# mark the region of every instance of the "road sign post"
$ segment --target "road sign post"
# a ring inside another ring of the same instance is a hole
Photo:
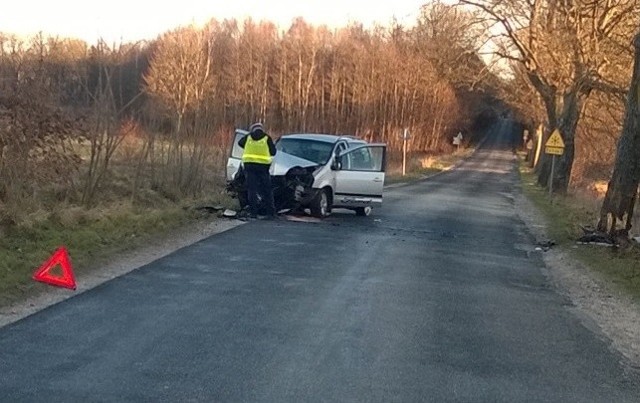
[[[409,137],[408,129],[405,128],[403,132],[403,153],[402,172],[402,176],[406,176],[406,163],[407,145],[407,141]]]
[[[552,155],[552,160],[551,171],[549,177],[548,183],[549,191],[549,195],[552,196],[553,192],[553,181],[555,170],[556,155]]]

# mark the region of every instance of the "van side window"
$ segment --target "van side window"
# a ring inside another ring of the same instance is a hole
[[[343,166],[343,170],[358,171],[363,171],[380,172],[383,170],[384,150],[382,147],[363,147],[356,150],[349,152],[345,155],[346,159]]]
[[[347,166],[347,170],[365,171],[369,171],[373,170],[373,165],[371,157],[368,148],[362,148],[355,151],[351,152],[347,154],[348,159]]]

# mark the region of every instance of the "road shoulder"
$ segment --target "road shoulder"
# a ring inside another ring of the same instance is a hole
[[[553,248],[543,253],[543,257],[549,279],[558,290],[571,301],[571,309],[575,310],[585,326],[590,328],[608,340],[615,349],[621,353],[632,367],[640,369],[640,306],[628,296],[617,290],[603,278],[580,262],[572,258],[569,251],[558,248]],[[544,216],[522,192],[518,191],[515,196],[516,211],[531,233],[539,241],[549,240],[546,229]]]

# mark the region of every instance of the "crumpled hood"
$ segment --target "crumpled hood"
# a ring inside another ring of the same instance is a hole
[[[291,168],[296,167],[300,167],[305,168],[307,167],[318,166],[318,164],[308,160],[294,156],[290,154],[280,151],[278,151],[274,157],[271,165],[270,172],[272,176],[284,176]]]

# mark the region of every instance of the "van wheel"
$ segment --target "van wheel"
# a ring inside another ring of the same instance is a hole
[[[355,211],[357,216],[368,216],[372,210],[371,207],[359,207],[355,209]]]
[[[326,189],[322,189],[316,196],[311,203],[310,207],[311,215],[318,218],[324,218],[328,216],[331,210],[331,208],[328,194]]]

